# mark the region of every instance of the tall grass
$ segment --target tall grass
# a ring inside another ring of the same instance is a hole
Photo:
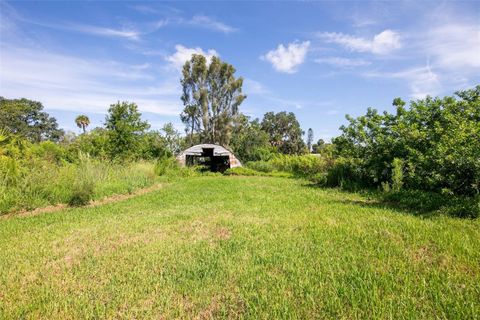
[[[79,201],[83,204],[92,199],[97,199],[114,194],[123,193],[129,193],[137,189],[153,184],[156,178],[152,163],[146,162],[128,163],[118,164],[91,159],[87,156],[81,156],[78,163],[63,163],[57,164],[41,159],[36,159],[28,163],[28,167],[20,167],[13,159],[14,164],[10,164],[10,168],[17,168],[8,170],[2,165],[0,180],[0,214],[13,211],[24,210],[29,210],[54,204],[63,203],[79,204],[75,198],[80,195],[88,200]]]

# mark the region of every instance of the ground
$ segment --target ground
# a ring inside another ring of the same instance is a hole
[[[470,319],[480,317],[480,223],[476,220],[417,216],[412,213],[384,207],[361,196],[334,190],[316,188],[303,181],[285,178],[216,176],[185,179],[165,183],[160,189],[121,201],[97,206],[0,219],[0,318],[66,319],[71,318],[248,318],[252,319],[297,318],[447,318]]]

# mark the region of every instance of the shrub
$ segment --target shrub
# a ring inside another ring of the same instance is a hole
[[[392,169],[392,182],[391,189],[395,191],[399,191],[402,189],[403,185],[403,181],[404,177],[403,172],[403,162],[400,158],[396,158],[393,160]]]
[[[178,163],[177,163],[175,158],[171,157],[164,157],[159,159],[158,159],[155,165],[154,169],[155,173],[159,176],[162,176],[166,174],[170,171],[175,171],[179,169]]]
[[[264,161],[251,161],[246,164],[246,167],[252,169],[256,171],[265,172],[267,173],[275,170],[275,167],[270,162]]]
[[[84,181],[84,182],[76,184],[73,189],[73,191],[69,199],[68,200],[68,205],[73,206],[82,206],[86,205],[93,199],[94,193],[94,183],[90,181]]]

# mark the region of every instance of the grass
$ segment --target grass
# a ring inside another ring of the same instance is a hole
[[[4,180],[0,179],[0,214],[22,210],[30,210],[60,203],[69,203],[74,195],[80,191],[78,186],[91,185],[89,198],[96,200],[113,195],[130,193],[138,189],[154,184],[157,178],[154,172],[154,164],[149,162],[140,162],[121,164],[114,164],[86,159],[81,165],[68,163],[60,165],[53,165],[49,162],[42,162],[34,167],[30,168],[19,178],[17,183],[13,185],[7,185]]]
[[[301,180],[265,177],[212,176],[183,179],[167,183],[160,190],[123,201],[90,208],[74,208],[59,212],[27,217],[0,218],[0,318],[64,319],[75,318],[244,318],[254,319],[299,318],[392,318],[397,319],[430,318],[475,319],[480,313],[480,221],[442,217],[423,219],[405,212],[379,207],[358,195],[310,187]]]

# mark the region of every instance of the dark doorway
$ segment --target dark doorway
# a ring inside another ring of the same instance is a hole
[[[186,164],[189,166],[195,166],[193,165],[201,166],[203,171],[219,172],[223,172],[229,168],[230,166],[229,156],[214,156],[214,148],[202,148],[202,155],[186,155]]]

